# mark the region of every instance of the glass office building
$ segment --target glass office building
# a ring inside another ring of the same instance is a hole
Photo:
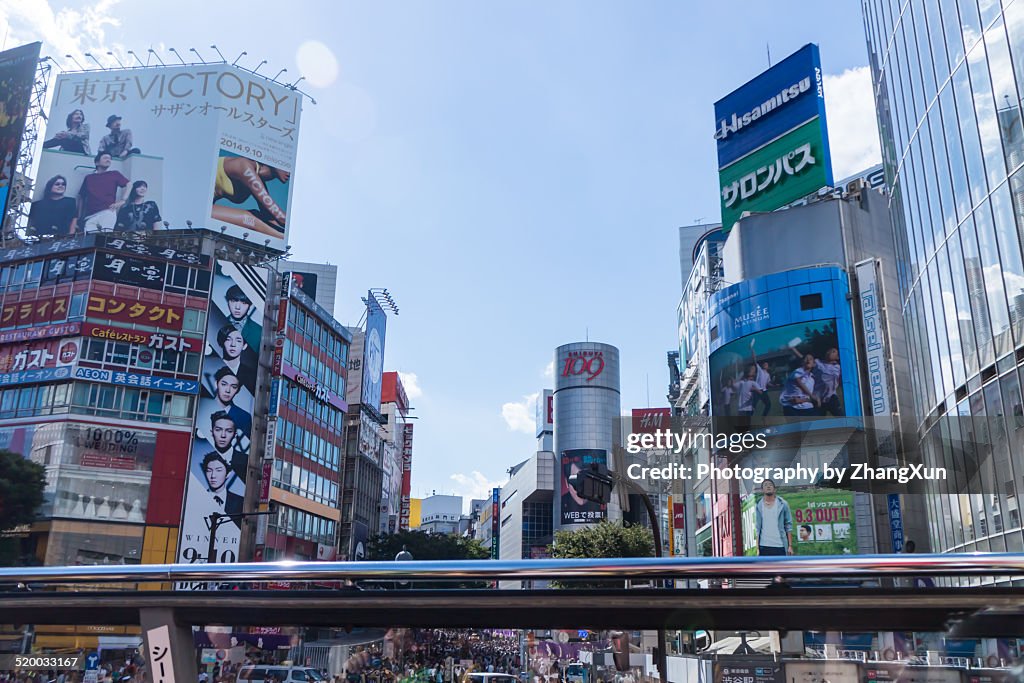
[[[1021,97],[1024,93],[1024,0],[911,0],[907,2],[865,0],[863,7],[887,179],[897,243],[897,265],[913,375],[912,389],[921,455],[927,465],[947,466],[950,479],[927,484],[932,549],[936,551],[1024,551],[1019,502],[1024,492],[1024,430],[1020,374],[1024,366],[1024,131],[1021,120]]]

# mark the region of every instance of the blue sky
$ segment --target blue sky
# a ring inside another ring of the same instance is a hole
[[[41,38],[45,53],[69,63],[63,56],[156,48],[171,63],[170,46],[187,57],[192,46],[210,60],[214,43],[230,61],[245,50],[241,63],[272,76],[285,67],[284,81],[306,76],[302,85],[318,102],[304,110],[290,220],[294,258],[339,265],[337,318],[352,325],[362,313],[359,298],[368,287],[388,287],[402,310],[389,324],[384,366],[408,374],[417,420],[412,491],[480,495],[534,449],[531,398],[553,381],[544,375],[556,346],[585,338],[614,344],[622,350],[622,409],[649,405],[666,405],[666,351],[676,346],[675,311],[680,292],[677,226],[719,220],[712,103],[767,67],[766,43],[776,61],[810,41],[821,45],[835,174],[838,179],[878,161],[878,149],[859,2],[693,2],[367,2],[217,3],[180,0],[171,6],[149,2],[69,2],[0,0],[0,25],[7,47]]]

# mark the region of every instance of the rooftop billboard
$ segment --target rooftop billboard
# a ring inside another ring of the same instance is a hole
[[[816,45],[808,44],[715,103],[717,153],[720,177],[723,230],[727,232],[744,211],[772,211],[832,183],[832,178],[819,51]]]
[[[25,127],[32,89],[39,58],[41,43],[37,42],[0,52],[0,226],[6,213],[10,193]]]
[[[53,91],[50,121],[40,162],[30,224],[41,234],[63,235],[76,232],[132,231],[187,227],[211,230],[282,251],[287,243],[291,175],[295,166],[302,95],[285,87],[229,65],[189,65],[86,72],[60,75]]]

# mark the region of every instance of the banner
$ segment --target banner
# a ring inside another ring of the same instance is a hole
[[[61,74],[55,83],[33,206],[38,225],[57,235],[68,234],[73,219],[79,232],[141,231],[184,228],[205,229],[284,252],[289,226],[291,175],[295,166],[302,94],[258,75],[227,65],[195,64]],[[69,215],[60,205],[72,202]],[[63,178],[64,185],[50,183]]]
[[[241,526],[251,440],[258,365],[258,352],[262,331],[267,282],[264,270],[217,260],[211,286],[211,303],[207,320],[206,349],[199,384],[199,397],[178,551],[179,563],[202,563],[212,560],[229,563],[238,561]],[[212,528],[216,525],[212,546],[215,555],[209,559]],[[219,517],[230,514],[228,520]]]
[[[877,279],[877,260],[871,259],[856,264],[856,271],[861,312],[862,327],[864,336],[864,359],[867,370],[868,392],[871,415],[887,415],[891,413],[883,314],[883,302]]]
[[[409,530],[411,507],[411,483],[412,449],[414,425],[410,423],[402,424],[402,447],[401,452],[402,468],[400,522],[400,530]]]
[[[854,492],[846,490],[819,488],[788,488],[780,487],[777,492],[777,498],[785,501],[790,509],[792,525],[791,538],[793,555],[840,555],[857,553],[856,524],[854,510]],[[744,555],[757,555],[756,508],[762,497],[761,493],[745,496],[741,504],[742,535]]]
[[[381,398],[386,322],[386,315],[371,293],[367,298],[367,309],[366,336],[363,349],[362,378],[361,387],[361,402],[366,405],[372,406],[375,411],[379,412],[381,405]]]
[[[13,184],[15,180],[15,170],[20,153],[36,70],[39,60],[41,43],[36,42],[9,50],[0,53],[0,225],[6,215]]]

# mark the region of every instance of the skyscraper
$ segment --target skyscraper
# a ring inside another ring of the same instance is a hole
[[[1024,310],[1016,303],[1024,290],[1024,261],[1020,239],[1024,230],[1022,134],[1020,99],[1024,85],[1024,3],[920,0],[896,5],[879,0],[865,0],[863,7],[894,229],[896,233],[901,302],[907,325],[918,441],[925,464],[948,467],[949,480],[928,483],[931,545],[935,551],[1024,551],[1018,500],[1024,493],[1024,427],[1019,374],[1024,363]]]

